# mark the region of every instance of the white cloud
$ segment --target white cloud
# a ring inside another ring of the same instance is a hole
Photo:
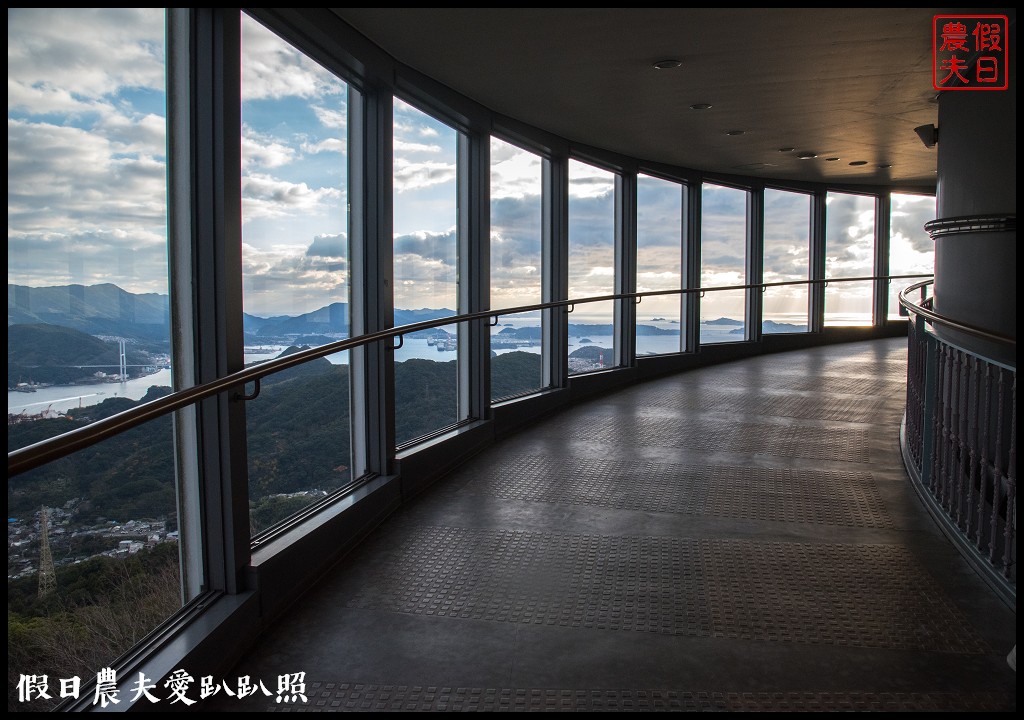
[[[456,181],[456,167],[455,163],[435,162],[412,162],[404,158],[396,157],[394,161],[394,188],[396,192],[402,193]]]
[[[280,245],[269,248],[259,248],[244,242],[242,248],[244,288],[244,301],[246,312],[263,316],[306,313],[334,302],[344,302],[347,297],[347,260],[343,257],[309,255],[305,246]]]
[[[439,145],[433,144],[429,145],[427,144],[403,141],[396,138],[393,143],[394,149],[396,153],[425,153],[434,154],[441,153],[442,149]]]
[[[250,127],[243,125],[241,139],[242,159],[243,169],[255,165],[264,168],[273,168],[280,167],[289,163],[296,159],[296,153],[294,149],[271,136],[258,133]]]
[[[242,27],[242,97],[244,101],[292,97],[320,99],[330,95],[337,95],[344,92],[345,84],[337,77],[251,18],[243,14]]]
[[[602,198],[614,193],[614,176],[611,172],[574,160],[569,160],[569,194],[571,198],[585,199]]]
[[[20,104],[27,100],[51,98],[49,111],[77,112],[88,107],[88,102],[106,98],[121,88],[145,88],[162,91],[164,84],[164,10],[157,8],[120,9],[116,8],[60,9],[13,8],[8,10],[8,51],[9,109],[36,111],[36,106]],[[11,98],[12,84],[21,87]]]
[[[344,154],[347,150],[347,141],[337,138],[328,138],[316,143],[312,143],[304,142],[301,146],[302,151],[309,154],[316,154],[328,152]]]
[[[145,155],[122,154],[131,143],[115,144],[103,136],[78,128],[8,119],[8,213],[9,233],[65,231],[72,227],[79,229],[106,229],[128,223],[163,224],[165,215],[165,165],[161,160]]]
[[[242,178],[243,219],[247,222],[258,218],[277,217],[300,213],[305,214],[316,212],[323,204],[340,199],[343,195],[341,191],[335,188],[311,188],[305,183],[295,183],[270,176],[265,174],[251,173]]]
[[[491,144],[491,201],[509,198],[522,199],[529,197],[539,198],[542,188],[542,162],[540,157],[493,138]]]
[[[319,122],[326,127],[334,129],[345,129],[347,126],[347,110],[343,108],[341,109],[328,108],[313,104],[312,109]]]

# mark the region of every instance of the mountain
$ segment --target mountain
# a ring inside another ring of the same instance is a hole
[[[449,316],[456,315],[455,311],[446,308],[436,309],[425,308],[412,310],[398,309],[396,308],[394,312],[396,326],[437,319]]]
[[[347,334],[349,329],[348,318],[348,304],[338,302],[320,308],[311,312],[293,316],[286,315],[264,318],[246,315],[243,320],[245,331],[261,337],[275,337],[291,335],[309,335],[333,333]]]
[[[703,321],[702,324],[713,326],[744,326],[744,321],[721,317],[715,320]]]
[[[781,323],[768,320],[762,321],[762,333],[785,333],[806,332],[806,325],[799,325],[788,323]],[[730,334],[741,334],[745,332],[745,327],[740,327],[730,331]]]
[[[17,324],[8,326],[8,383],[9,389],[21,382],[65,384],[88,378],[98,371],[113,374],[118,371],[119,352],[116,344],[105,342],[86,333],[70,328],[46,324]],[[148,355],[132,348],[126,352],[128,365],[144,365],[150,362]],[[129,368],[130,374],[138,374],[138,368]]]
[[[8,325],[48,324],[62,326],[93,335],[117,336],[150,342],[167,343],[169,336],[169,313],[168,296],[154,293],[135,294],[126,291],[116,285],[110,283],[90,286],[76,285],[44,287],[32,287],[8,284]]]

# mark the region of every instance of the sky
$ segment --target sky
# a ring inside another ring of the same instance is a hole
[[[132,292],[167,292],[166,179],[163,12],[158,9],[89,9],[61,10],[9,9],[8,212],[8,282],[33,286],[114,283]],[[244,308],[255,315],[299,314],[348,299],[347,234],[347,84],[243,14],[242,27],[242,237]],[[457,132],[398,98],[394,104],[394,193],[395,305],[401,308],[455,308],[457,293]],[[495,138],[491,144],[491,263],[493,308],[540,302],[541,157]],[[573,159],[569,172],[570,297],[602,294],[614,291],[614,175]],[[638,182],[638,289],[666,289],[680,285],[681,186],[642,176]],[[703,189],[702,285],[743,283],[746,192],[707,184]],[[770,191],[767,195],[765,280],[806,278],[808,210],[805,196]],[[829,195],[828,250],[832,275],[870,274],[869,218],[854,196]],[[934,201],[896,195],[893,202],[893,269],[930,267],[930,241],[920,226],[934,215]],[[707,319],[743,311],[737,296],[708,293],[700,313]],[[765,304],[780,316],[804,311],[806,294],[778,291]],[[648,299],[640,313],[670,318],[679,311],[677,301]],[[610,307],[579,307],[574,321],[610,321]]]

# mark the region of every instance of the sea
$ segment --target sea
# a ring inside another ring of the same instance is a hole
[[[134,400],[142,399],[151,386],[171,386],[171,373],[170,369],[160,369],[154,373],[122,382],[42,387],[31,393],[8,391],[8,413],[14,415],[40,415],[52,417],[76,408],[99,403],[108,398],[125,397]],[[678,332],[670,335],[642,335],[637,338],[638,356],[679,352],[678,322],[640,319],[640,323]],[[401,347],[394,351],[396,363],[418,358],[444,362],[456,359],[454,350],[440,350],[427,337],[405,337]],[[742,334],[732,333],[739,325],[709,325],[703,322],[700,327],[700,338],[702,343],[736,342],[742,339]],[[246,348],[245,363],[271,360],[286,349],[286,345],[265,344]],[[579,335],[569,338],[569,352],[584,346],[612,347],[613,337],[589,334],[585,336]],[[508,327],[527,327],[539,325],[536,317],[500,317],[498,325],[492,328],[493,335]],[[497,355],[518,351],[540,354],[542,348],[538,345],[494,350]],[[334,364],[348,363],[348,352],[343,352],[327,357]],[[602,322],[580,318],[579,322],[585,324]]]

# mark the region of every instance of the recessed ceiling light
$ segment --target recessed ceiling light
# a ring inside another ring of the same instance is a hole
[[[730,130],[725,133],[726,135],[731,136],[739,136],[745,134],[746,131],[742,130]]]
[[[653,68],[661,70],[677,68],[681,66],[681,61],[673,59],[667,59],[665,60],[658,61],[653,64]]]
[[[705,110],[710,109],[714,106],[708,103],[698,103],[690,105],[690,109],[695,110]]]
[[[830,162],[841,160],[840,159],[839,157],[829,157],[824,159],[827,161]]]
[[[851,166],[862,166],[867,164],[867,161],[853,161],[848,164]]]
[[[778,152],[783,153],[793,152],[796,149],[792,147],[785,147],[783,148],[779,148]]]
[[[797,154],[798,159],[813,159],[817,157],[817,154],[813,152],[802,152]]]

